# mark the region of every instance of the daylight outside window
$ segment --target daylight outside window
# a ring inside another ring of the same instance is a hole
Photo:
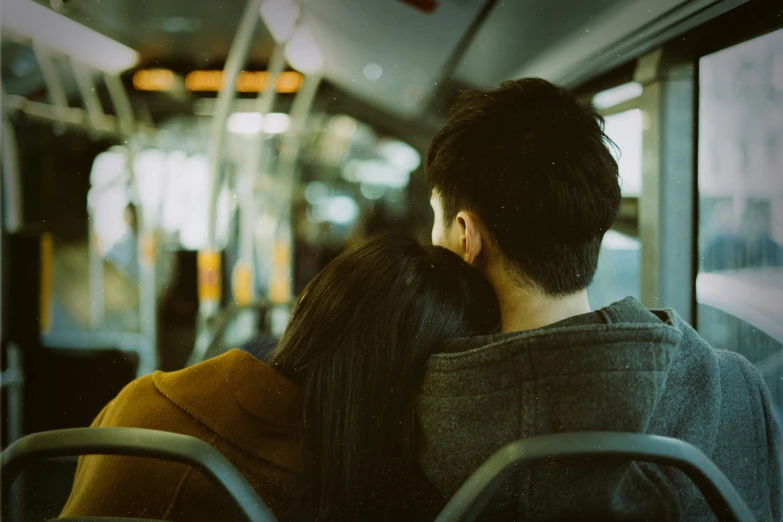
[[[757,366],[763,375],[779,408],[783,403],[783,318],[779,306],[783,293],[783,192],[781,182],[783,159],[783,109],[780,100],[783,95],[783,30],[779,30],[701,58],[699,65],[700,85],[698,172],[699,202],[699,272],[697,280],[698,326],[701,334],[715,347],[739,352]]]
[[[640,197],[642,188],[642,111],[636,107],[617,112],[611,110],[641,94],[641,84],[629,83],[597,94],[593,99],[594,106],[601,112],[608,112],[605,116],[605,132],[612,142],[609,146],[618,163],[623,199]],[[637,237],[611,229],[606,235],[602,244],[597,271],[593,282],[588,290],[590,302],[593,308],[603,307],[628,296],[639,298],[640,292],[640,265],[641,261],[640,242]]]

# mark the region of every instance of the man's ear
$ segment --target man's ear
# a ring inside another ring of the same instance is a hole
[[[459,227],[460,235],[460,245],[463,259],[472,265],[479,255],[482,249],[482,230],[476,217],[470,213],[465,211],[460,211],[457,215],[456,220]]]

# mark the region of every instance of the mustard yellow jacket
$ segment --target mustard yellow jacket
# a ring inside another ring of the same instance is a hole
[[[164,373],[159,371],[131,382],[98,415],[92,426],[109,427],[134,427],[168,431],[193,436],[205,441],[221,452],[247,479],[275,514],[279,516],[288,509],[295,496],[295,479],[300,473],[300,453],[296,435],[301,408],[301,389],[247,352],[233,350],[223,355],[177,372]],[[99,516],[138,517],[191,522],[240,519],[226,493],[190,466],[152,459],[111,456],[84,456],[79,461],[72,491],[61,516]]]

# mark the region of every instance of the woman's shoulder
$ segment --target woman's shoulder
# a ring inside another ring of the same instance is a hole
[[[265,435],[294,435],[297,429],[301,410],[301,388],[248,353],[238,350],[231,351],[193,366],[171,372],[158,372],[133,380],[107,406],[95,425],[143,428],[177,432],[208,439],[215,434],[252,453],[257,445],[257,437]]]
[[[199,364],[174,371],[165,372],[160,370],[138,378],[128,383],[106,407],[94,424],[101,426],[132,427],[170,431],[195,435],[192,426],[199,423],[194,415],[197,411],[191,411],[193,402],[199,401],[182,400],[194,394],[194,390],[202,389],[198,396],[199,400],[211,396],[218,402],[219,390],[215,378],[207,378],[213,373],[209,367],[214,363],[210,360]],[[224,354],[219,358],[235,358],[236,354]]]
[[[172,415],[176,415],[177,406],[158,390],[154,382],[155,375],[162,372],[157,372],[135,379],[126,385],[113,400],[109,402],[93,424],[94,426],[109,427],[129,427],[164,430],[169,431],[172,419]]]

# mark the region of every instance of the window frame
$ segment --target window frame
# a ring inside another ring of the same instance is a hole
[[[665,217],[661,215],[662,198],[666,195],[657,185],[652,196],[644,181],[652,170],[658,172],[656,181],[661,181],[665,163],[673,160],[671,153],[648,133],[643,142],[643,185],[641,198],[624,198],[622,214],[624,210],[638,224],[639,230],[633,235],[642,241],[643,263],[648,268],[642,272],[643,304],[649,307],[674,307],[693,327],[698,327],[696,281],[699,270],[698,236],[699,232],[698,152],[699,136],[699,59],[704,56],[783,28],[783,9],[763,2],[746,2],[712,19],[663,44],[647,55],[631,60],[611,71],[594,76],[575,89],[581,100],[589,104],[596,93],[632,81],[636,81],[647,72],[642,96],[598,111],[603,117],[634,108],[641,108],[654,125],[664,123],[663,118],[672,113],[672,102],[662,95],[662,90],[651,85],[665,85],[666,78],[678,74],[677,67],[683,68],[688,76],[681,78],[690,83],[692,91],[690,103],[691,132],[685,132],[690,150],[690,162],[687,201],[690,208],[689,241],[682,242],[679,249],[689,251],[690,265],[684,270],[682,263],[673,263],[667,251],[678,250],[669,243],[673,236],[666,238]],[[673,125],[666,125],[657,132],[666,141],[664,134],[672,130]],[[612,228],[627,234],[619,219]],[[638,206],[632,212],[627,209],[633,201]],[[674,290],[678,295],[670,297],[665,295],[668,286],[670,295]],[[678,271],[688,271],[685,279]]]

